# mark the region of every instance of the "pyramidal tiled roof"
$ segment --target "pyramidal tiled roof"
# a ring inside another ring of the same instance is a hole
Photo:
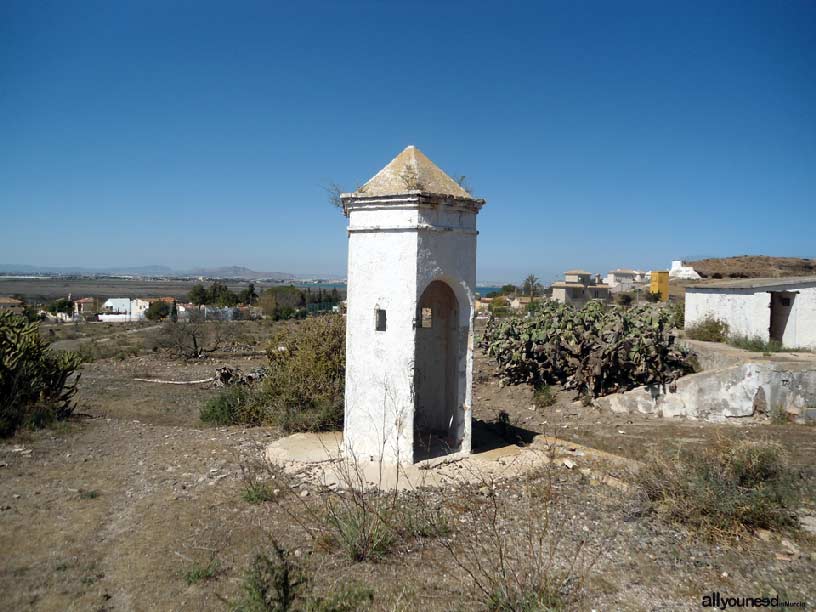
[[[384,196],[416,191],[473,199],[471,195],[437,166],[417,148],[412,145],[407,147],[354,194],[361,196]]]

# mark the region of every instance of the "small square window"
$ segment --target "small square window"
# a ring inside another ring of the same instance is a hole
[[[386,331],[386,310],[382,309],[375,309],[375,331]]]
[[[428,307],[423,307],[421,310],[421,328],[432,328],[432,309]]]
[[[783,298],[780,298],[781,305],[785,307],[789,307],[791,304],[791,299],[786,297],[781,297]]]

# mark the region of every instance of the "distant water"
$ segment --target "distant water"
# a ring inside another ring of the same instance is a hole
[[[476,286],[476,291],[479,295],[483,297],[493,292],[497,292],[501,290],[501,287]]]
[[[346,283],[311,283],[295,282],[294,285],[301,288],[310,288],[315,291],[319,289],[326,290],[336,289],[341,290],[346,290]],[[481,296],[485,296],[490,293],[499,291],[502,287],[482,286],[477,286],[476,290]]]

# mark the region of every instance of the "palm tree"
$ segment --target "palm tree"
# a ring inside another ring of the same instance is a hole
[[[538,278],[535,275],[531,274],[524,280],[522,287],[523,293],[531,297],[531,298],[537,296],[540,292],[542,288]]]

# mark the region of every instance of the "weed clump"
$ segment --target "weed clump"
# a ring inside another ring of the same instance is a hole
[[[542,384],[535,388],[533,395],[533,401],[536,408],[541,409],[552,406],[556,403],[556,397],[550,385]]]
[[[683,452],[674,458],[665,458],[653,452],[635,478],[646,499],[648,508],[668,520],[686,525],[714,535],[718,534],[735,535],[746,530],[765,529],[782,530],[797,527],[796,509],[800,498],[794,470],[789,466],[784,450],[777,443],[749,441],[720,441],[703,451]]]
[[[188,585],[192,585],[202,581],[208,580],[216,576],[221,568],[220,563],[217,559],[213,559],[206,565],[195,564],[183,574],[185,581]]]
[[[374,591],[354,583],[339,585],[327,597],[314,594],[311,578],[301,565],[291,559],[285,550],[277,543],[273,543],[272,554],[259,553],[255,557],[243,581],[243,598],[231,608],[236,612],[284,612],[292,610],[307,612],[351,612],[368,608],[374,599]]]
[[[774,340],[767,341],[757,336],[733,335],[728,338],[728,344],[741,349],[753,352],[771,353],[785,350],[781,342]]]
[[[273,491],[267,483],[257,482],[251,482],[247,485],[242,494],[242,498],[248,503],[253,504],[258,504],[269,501],[274,500],[274,495]]]
[[[727,342],[729,331],[729,327],[727,323],[710,316],[698,322],[685,328],[686,337],[693,340],[697,340],[715,342]]]
[[[263,413],[258,409],[257,402],[249,388],[241,385],[235,385],[224,389],[216,396],[208,400],[200,410],[200,419],[204,422],[217,426],[230,425],[241,423],[252,425],[260,425],[263,421]]]

